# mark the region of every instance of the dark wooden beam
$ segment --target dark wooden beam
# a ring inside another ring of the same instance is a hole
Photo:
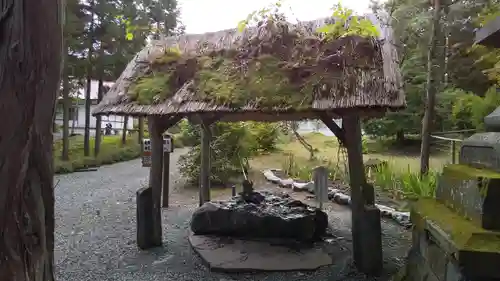
[[[163,153],[162,164],[162,181],[161,202],[163,208],[168,208],[169,204],[170,174],[170,153]],[[184,117],[181,115],[177,115],[175,116],[163,117],[159,117],[160,129],[162,136],[162,145],[163,143],[163,133],[176,124]]]
[[[170,174],[170,152],[166,152],[163,156],[163,171],[162,192],[162,207],[164,208],[168,208],[169,206],[169,194]]]
[[[152,225],[152,240],[154,245],[159,246],[162,244],[161,204],[162,182],[163,168],[162,170],[163,162],[163,140],[161,124],[161,119],[157,117],[148,117],[148,123],[151,145],[151,164],[149,180],[149,185],[152,190]]]
[[[201,128],[201,162],[200,181],[199,202],[200,206],[205,203],[210,201],[210,181],[211,159],[211,149],[210,144],[212,136],[211,129],[211,123],[207,120],[203,120],[199,119],[202,121]]]
[[[155,117],[159,119],[159,123],[162,134],[168,130],[170,128],[178,123],[184,116],[180,115],[174,115],[176,116],[172,116],[164,117],[165,116],[159,117]]]
[[[347,148],[350,184],[352,200],[352,229],[354,260],[357,267],[360,271],[366,274],[376,275],[381,272],[383,265],[381,237],[380,210],[372,203],[367,205],[367,202],[373,202],[375,198],[365,198],[365,196],[374,196],[373,191],[370,192],[371,185],[367,184],[363,160],[362,149],[362,140],[360,120],[358,116],[350,116],[343,118],[342,126],[345,132],[345,143]]]
[[[344,129],[339,127],[333,120],[334,119],[330,117],[325,113],[320,113],[319,116],[320,120],[324,123],[337,138],[338,139],[340,144],[344,146],[345,146],[345,133]]]
[[[144,138],[144,117],[139,117],[138,120],[138,141],[141,147],[141,154],[144,150],[144,146],[143,142]]]

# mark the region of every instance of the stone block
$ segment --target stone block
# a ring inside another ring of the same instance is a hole
[[[447,255],[439,245],[431,241],[430,242],[426,254],[425,258],[435,276],[440,280],[445,280],[445,276],[447,259]]]
[[[495,230],[500,231],[500,216],[496,215],[500,212],[500,173],[487,169],[482,169],[461,165],[450,165],[444,168],[443,173],[440,179],[436,193],[436,198],[450,208],[459,214],[476,222],[484,228],[490,230]]]
[[[361,247],[357,250],[358,257],[355,256],[355,260],[360,262],[357,265],[359,270],[367,274],[376,275],[381,272],[383,265],[381,234],[380,210],[374,206],[369,206],[365,206],[357,223],[359,232],[356,236],[353,231],[353,239],[359,240],[352,242]]]
[[[425,258],[420,255],[415,249],[411,249],[409,253],[407,265],[407,269],[405,281],[444,281],[440,280],[434,275]]]
[[[152,191],[151,187],[147,187],[138,190],[136,194],[137,206],[137,244],[140,249],[147,249],[158,246],[154,241],[153,232],[153,221],[152,216],[153,212]]]
[[[465,280],[460,269],[456,260],[452,258],[450,258],[447,263],[446,268],[446,274],[445,281],[465,281]]]
[[[477,133],[462,142],[459,159],[459,163],[479,168],[488,168],[500,172],[500,133],[494,132],[487,132],[483,133]]]
[[[454,212],[443,204],[433,199],[421,199],[414,204],[412,210],[412,220],[415,226],[420,232],[428,231],[432,240],[436,242],[438,249],[428,242],[427,251],[425,257],[430,266],[440,280],[443,275],[442,271],[446,270],[445,278],[454,278],[456,269],[451,266],[448,261],[451,257],[455,257],[460,267],[461,273],[469,280],[495,280],[493,278],[500,278],[500,239],[500,233],[486,230],[478,225]]]

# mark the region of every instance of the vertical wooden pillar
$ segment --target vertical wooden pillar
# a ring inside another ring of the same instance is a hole
[[[169,206],[169,181],[170,175],[169,170],[170,172],[170,153],[166,151],[163,155],[163,172],[162,201],[162,207],[164,208],[168,208]]]
[[[149,185],[152,189],[152,221],[153,225],[152,239],[154,245],[159,246],[162,244],[162,235],[161,212],[161,200],[163,167],[163,132],[158,117],[148,117],[148,122],[151,144],[151,164],[149,181]]]
[[[367,183],[363,161],[362,150],[362,145],[361,124],[358,116],[350,116],[342,120],[345,134],[348,157],[349,172],[352,201],[352,235],[354,258],[355,264],[360,271],[366,274],[379,274],[383,266],[380,217],[380,210],[374,206],[374,196],[373,187]]]
[[[141,153],[143,152],[144,148],[143,139],[144,141],[144,117],[140,116],[138,119],[138,143],[140,144],[141,148]]]
[[[199,203],[200,206],[205,203],[210,201],[210,176],[211,164],[210,158],[211,150],[210,146],[211,136],[210,123],[206,122],[201,122],[201,163],[200,180]]]

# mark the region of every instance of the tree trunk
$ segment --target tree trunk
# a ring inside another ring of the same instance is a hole
[[[399,144],[404,144],[405,140],[405,135],[403,130],[398,130],[396,133],[396,143]]]
[[[69,87],[68,66],[68,62],[66,61],[67,55],[67,47],[65,42],[62,55],[63,55],[63,78],[62,76],[63,82],[63,93],[62,91],[63,99],[63,116],[62,149],[62,160],[67,161],[69,160],[69,121],[70,123],[69,116],[69,110],[71,106],[71,100],[69,96]]]
[[[73,110],[73,114],[71,130],[71,135],[74,135],[75,133],[76,124],[78,113],[78,101],[76,106],[72,104],[71,106]]]
[[[443,57],[444,41],[444,34],[441,29],[441,9],[442,7],[441,0],[434,0],[434,11],[432,28],[432,32],[429,45],[427,77],[427,100],[425,106],[425,112],[422,124],[422,129],[421,158],[420,175],[423,176],[429,171],[430,145],[431,139],[430,134],[432,130],[433,121],[435,113],[435,97],[443,78],[442,74],[444,61]]]
[[[101,48],[99,52],[99,71],[98,92],[98,102],[102,101],[104,87],[103,86],[103,82],[104,70],[103,63],[102,59],[104,54],[104,50],[102,47],[102,41],[101,44]],[[101,128],[102,116],[98,115],[100,116],[96,116],[96,124],[95,139],[94,156],[98,156],[100,149],[101,144],[102,136]]]
[[[0,130],[5,137],[0,138],[0,177],[2,184],[0,191],[0,280],[19,281],[54,281],[53,271],[54,227],[53,146],[52,123],[60,76],[62,44],[62,12],[60,0],[1,0],[0,9],[2,31],[0,37],[0,108],[9,110],[0,110],[0,119],[9,121],[0,123]]]
[[[129,117],[128,116],[124,116],[123,128],[122,133],[122,137],[121,142],[124,147],[126,145],[127,129],[128,125],[128,121]]]
[[[84,140],[84,156],[90,156],[90,122],[91,114],[90,116],[91,104],[91,91],[92,69],[92,63],[94,28],[94,11],[95,3],[93,0],[91,3],[92,14],[91,12],[91,21],[90,25],[88,45],[87,70],[86,92],[85,95],[85,117]]]
[[[310,161],[314,159],[314,148],[297,132],[299,125],[299,123],[297,122],[290,122],[290,128],[296,138],[301,144],[309,153],[310,157]]]

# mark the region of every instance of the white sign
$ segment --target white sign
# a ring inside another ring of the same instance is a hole
[[[151,167],[151,154],[152,150],[151,145],[151,140],[149,139],[144,139],[143,141],[143,145],[142,166],[145,167]],[[163,149],[164,153],[169,153],[173,152],[173,142],[171,137],[167,135],[168,136],[164,136],[163,143]]]
[[[328,174],[329,174],[327,169],[328,168],[321,166],[314,168],[313,175],[314,189],[316,201],[319,202],[319,208],[322,209],[322,207],[323,203],[328,201]]]
[[[163,144],[164,152],[170,153],[173,152],[174,147],[173,146],[173,141],[170,135],[165,135],[163,139]]]

